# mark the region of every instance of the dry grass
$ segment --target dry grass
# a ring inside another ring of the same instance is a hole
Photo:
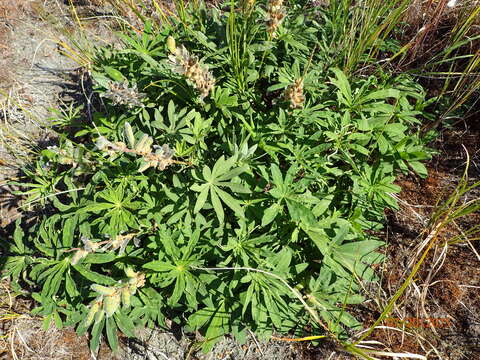
[[[450,153],[443,153],[430,164],[429,172],[430,176],[425,180],[419,180],[413,177],[404,177],[398,181],[403,190],[399,197],[401,210],[390,214],[390,227],[386,236],[389,240],[387,251],[388,259],[382,271],[384,277],[382,283],[371,296],[371,305],[367,307],[375,312],[363,317],[373,322],[399,288],[420,258],[421,254],[432,241],[432,233],[435,238],[433,245],[420,269],[401,297],[395,303],[390,316],[402,319],[411,317],[420,318],[449,318],[453,326],[449,328],[390,328],[383,326],[378,327],[371,338],[384,344],[389,351],[423,354],[430,359],[455,360],[466,359],[475,359],[479,357],[480,326],[478,320],[480,316],[480,268],[479,243],[463,240],[454,246],[448,245],[448,241],[460,235],[468,229],[480,223],[480,214],[474,212],[462,221],[454,221],[438,233],[435,227],[429,234],[425,233],[435,209],[436,200],[444,199],[454,191],[460,179],[457,174],[457,169],[449,164],[449,158],[456,156],[454,149],[450,148]],[[479,198],[477,190],[461,198],[462,203]],[[456,143],[461,145],[461,140],[457,137]]]
[[[42,319],[30,315],[31,302],[17,297],[10,291],[9,284],[5,282],[0,282],[0,357],[15,360],[19,359],[26,360],[65,360],[69,359],[86,360],[90,359],[90,352],[88,348],[86,338],[79,338],[72,329],[67,329],[59,330],[54,327],[47,330],[42,329]]]

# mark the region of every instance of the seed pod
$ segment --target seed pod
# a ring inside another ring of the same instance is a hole
[[[105,137],[101,136],[97,139],[96,144],[97,149],[102,150],[106,150],[111,144]]]
[[[128,141],[130,148],[134,148],[135,144],[135,140],[133,132],[131,125],[127,122],[126,121],[124,131],[125,129],[125,135]]]
[[[125,269],[125,273],[127,277],[132,278],[134,278],[136,275],[136,273],[132,270],[133,269],[129,267]]]
[[[91,285],[91,289],[96,292],[100,294],[105,296],[109,296],[113,295],[116,291],[116,289],[114,288],[110,288],[100,285],[96,284],[92,284],[94,285]]]
[[[106,316],[109,317],[113,315],[118,309],[120,305],[120,302],[121,298],[119,293],[115,293],[114,295],[105,297],[104,302],[104,308]]]
[[[95,324],[97,324],[101,322],[103,320],[105,313],[103,310],[101,310],[97,312],[95,318]]]
[[[142,152],[142,150],[147,142],[149,138],[150,137],[146,134],[144,134],[135,147],[135,151],[140,152]]]
[[[86,318],[85,319],[85,326],[88,327],[90,326],[94,319],[96,314],[97,314],[100,309],[101,302],[95,301],[91,306]]]
[[[75,265],[82,259],[88,255],[88,252],[82,249],[78,250],[77,250],[71,259],[71,265]]]
[[[131,294],[129,289],[128,287],[124,287],[121,292],[122,302],[124,306],[129,307],[130,305],[130,298]]]
[[[176,44],[175,40],[172,36],[168,36],[167,41],[167,47],[169,51],[173,54],[177,53],[176,52]]]

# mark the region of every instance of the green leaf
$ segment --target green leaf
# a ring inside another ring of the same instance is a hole
[[[115,351],[118,349],[117,327],[113,318],[112,317],[108,317],[107,319],[106,317],[106,329],[107,339],[112,350]]]
[[[124,315],[122,311],[117,311],[114,315],[115,320],[118,327],[122,333],[129,337],[135,337],[135,326],[132,320],[129,316]]]
[[[408,163],[409,165],[420,177],[425,178],[428,176],[428,171],[424,164],[418,161],[409,161]]]
[[[226,181],[234,178],[245,172],[248,168],[247,166],[242,166],[244,167],[238,167],[231,170],[216,178],[216,181],[222,182],[220,181]]]
[[[278,186],[283,185],[283,178],[279,168],[274,162],[271,166],[271,170],[272,178],[273,183]]]
[[[53,319],[53,314],[49,314],[43,319],[42,324],[42,330],[46,331],[50,328],[52,317]]]
[[[189,317],[189,324],[195,328],[199,328],[205,326],[207,327],[205,334],[206,339],[202,346],[202,351],[206,352],[210,351],[215,344],[228,330],[229,314],[225,311],[224,302],[217,308],[205,308],[198,311]]]
[[[392,124],[388,124],[384,127],[384,131],[391,137],[403,137],[404,135],[404,133],[407,129],[408,128],[404,125],[399,123],[390,123]]]
[[[73,268],[77,271],[83,276],[87,279],[95,283],[103,285],[112,285],[117,284],[115,280],[107,276],[98,273],[94,271],[90,270],[86,268],[81,265],[74,265]]]
[[[121,72],[109,66],[104,66],[104,69],[107,74],[114,80],[119,82],[125,80],[125,78]]]
[[[42,289],[42,291],[41,295],[44,297],[51,297],[57,294],[64,276],[63,276],[65,269],[64,263],[62,263],[57,265],[58,269],[54,275],[49,276]]]
[[[93,352],[94,352],[95,354],[99,347],[100,342],[100,338],[105,324],[105,318],[104,318],[100,321],[95,323],[92,329],[90,343],[90,347]]]
[[[61,330],[63,327],[63,323],[57,311],[54,311],[53,314],[53,316],[55,324],[56,327]]]
[[[264,214],[262,218],[262,227],[266,226],[272,222],[276,217],[279,213],[282,208],[282,207],[279,203],[275,203],[265,210]]]
[[[395,89],[382,89],[373,92],[363,97],[357,101],[357,104],[362,104],[367,102],[371,100],[382,100],[388,98],[393,98],[398,99],[401,95],[400,91]]]
[[[162,262],[164,261],[156,260],[158,261],[154,261],[144,264],[143,267],[147,269],[153,270],[159,272],[164,272],[171,271],[175,269],[175,266],[170,263]]]
[[[205,186],[198,196],[197,199],[194,210],[194,213],[198,213],[203,207],[204,206],[208,196],[209,190],[209,188]]]
[[[67,294],[74,298],[80,294],[77,289],[76,284],[71,275],[69,271],[68,270],[65,274],[65,286]]]
[[[335,74],[336,75],[336,79],[330,79],[333,84],[338,88],[342,97],[346,104],[350,106],[353,102],[353,98],[351,89],[350,84],[346,76],[341,70],[337,68],[333,68],[332,70]]]
[[[76,211],[76,214],[81,214],[91,212],[98,212],[104,210],[114,208],[115,204],[109,202],[109,203],[104,202],[100,203],[92,202],[87,205],[81,208]]]
[[[63,245],[65,248],[69,248],[72,246],[73,242],[74,235],[77,224],[78,218],[78,216],[74,216],[69,218],[64,222],[62,237],[62,241]]]
[[[203,176],[205,181],[211,181],[212,177],[212,173],[209,167],[205,166],[204,166],[202,170],[202,174]]]
[[[25,252],[24,237],[25,235],[21,227],[21,220],[20,218],[16,220],[15,225],[15,230],[13,236],[13,237],[18,253],[22,254]]]
[[[389,146],[389,144],[388,142],[383,135],[380,134],[377,138],[377,141],[380,153],[382,154],[386,154],[388,150]]]
[[[375,250],[384,244],[384,242],[375,240],[363,240],[365,241],[360,241],[341,245],[335,248],[335,253],[345,257],[349,257],[353,259],[359,259]]]
[[[177,276],[173,292],[170,298],[169,299],[169,304],[173,305],[177,305],[185,290],[186,283],[185,282],[185,277],[184,273],[181,273]]]
[[[287,199],[287,206],[292,220],[296,222],[301,221],[302,221],[307,224],[312,224],[316,222],[315,218],[312,213],[311,210],[302,204],[296,201],[290,200],[292,199]]]
[[[83,264],[90,264],[88,263],[95,264],[102,264],[110,262],[115,260],[117,256],[115,252],[110,252],[108,253],[91,253],[86,256],[82,261]]]
[[[230,183],[217,183],[217,186],[224,186],[230,188],[233,192],[240,193],[248,194],[251,193],[250,189],[247,188],[243,185],[236,183],[228,182]]]
[[[238,200],[233,198],[231,195],[217,187],[216,189],[215,187],[215,191],[224,203],[238,215],[242,217],[244,216],[244,213],[239,201]]]
[[[223,224],[224,220],[224,212],[223,207],[214,187],[211,187],[210,190],[212,205],[217,215],[220,224]]]

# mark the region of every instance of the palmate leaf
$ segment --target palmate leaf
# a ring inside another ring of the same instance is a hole
[[[164,259],[151,261],[143,265],[144,269],[153,270],[148,275],[151,281],[166,290],[168,286],[170,295],[168,301],[169,304],[175,306],[180,303],[180,299],[184,296],[190,306],[196,308],[195,292],[201,286],[197,277],[193,274],[191,269],[192,265],[198,265],[197,254],[193,254],[199,237],[199,230],[193,232],[185,230],[188,241],[185,247],[179,249],[177,245],[173,244],[174,239],[176,242],[184,240],[183,235],[176,234],[175,238],[164,235],[165,244],[172,243],[166,246],[166,248],[171,248],[167,251],[167,255]],[[173,282],[173,289],[170,287]]]
[[[34,279],[39,283],[42,284],[41,296],[45,298],[51,297],[57,294],[63,281],[65,277],[64,275],[67,270],[69,266],[69,262],[64,260],[60,261],[52,260],[48,260],[37,263],[33,266],[29,274],[30,277]]]
[[[68,267],[70,263],[63,261],[52,268],[54,270],[46,279],[43,285],[42,292],[41,291],[42,296],[47,297],[51,297],[57,294],[62,283],[64,279],[64,274]]]
[[[231,191],[239,193],[250,193],[249,189],[240,183],[231,181],[247,170],[248,166],[235,167],[232,169],[236,160],[236,156],[232,157],[226,160],[223,156],[217,160],[212,169],[205,165],[202,170],[204,184],[195,184],[191,186],[191,190],[201,193],[197,197],[194,209],[194,213],[198,213],[204,207],[209,197],[210,203],[216,214],[220,224],[224,223],[225,217],[224,205],[231,209],[238,217],[244,217],[244,211],[240,201],[221,188],[229,188]]]
[[[348,227],[343,227],[337,234],[336,238],[331,241],[323,229],[309,229],[304,226],[303,228],[318,248],[324,257],[323,261],[327,265],[339,276],[347,278],[351,278],[353,274],[362,279],[369,281],[375,280],[375,275],[373,269],[369,266],[374,263],[378,263],[382,259],[382,255],[375,251],[385,243],[377,240],[368,240],[358,241],[342,244],[344,236],[349,234]]]

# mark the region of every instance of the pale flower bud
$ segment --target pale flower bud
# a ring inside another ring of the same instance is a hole
[[[105,296],[109,296],[113,295],[116,291],[116,289],[115,288],[111,288],[96,284],[92,284],[94,285],[91,285],[91,289],[96,292],[100,294]]]
[[[123,302],[124,306],[129,307],[130,305],[130,300],[131,294],[129,289],[128,286],[123,288],[122,289],[121,294],[122,300],[122,304]]]
[[[95,317],[95,316],[100,309],[101,302],[95,301],[91,306],[86,318],[85,319],[85,326],[88,327],[93,321]]]
[[[168,36],[167,41],[167,47],[169,51],[173,54],[177,53],[176,52],[176,44],[175,40],[172,36]]]
[[[125,135],[128,141],[130,148],[133,148],[135,145],[135,140],[133,132],[131,125],[127,122],[126,121],[124,129],[125,131]]]
[[[107,317],[109,317],[113,315],[118,309],[120,305],[120,302],[121,298],[119,293],[115,293],[114,295],[105,297],[104,302],[104,310]]]
[[[125,269],[125,273],[127,277],[132,278],[133,278],[137,275],[136,272],[134,272],[132,268],[129,267]]]
[[[75,265],[82,259],[88,255],[88,253],[86,250],[80,249],[78,250],[77,250],[71,259],[71,265]]]

